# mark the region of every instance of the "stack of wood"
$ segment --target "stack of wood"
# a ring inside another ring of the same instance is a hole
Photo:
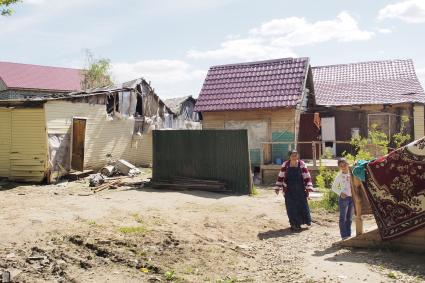
[[[184,177],[174,177],[168,180],[157,180],[151,181],[150,186],[153,188],[160,189],[183,190],[195,190],[215,192],[230,192],[232,191],[226,188],[226,184],[220,181],[214,180],[199,179]]]
[[[102,184],[98,186],[92,188],[93,193],[96,193],[100,191],[121,185],[122,181],[123,181],[122,178],[118,178],[120,179],[110,179],[106,181]]]

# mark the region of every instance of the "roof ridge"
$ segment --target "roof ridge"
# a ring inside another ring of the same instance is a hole
[[[365,61],[348,63],[338,64],[326,65],[316,66],[312,66],[312,69],[327,68],[333,67],[348,66],[365,64],[374,63],[381,63],[400,62],[411,62],[413,65],[413,60],[410,58],[406,59],[393,59],[381,60]]]
[[[272,59],[266,60],[254,61],[238,63],[225,64],[219,65],[214,65],[209,68],[212,69],[220,67],[226,67],[237,66],[250,65],[266,63],[271,63],[285,61],[294,60],[298,60],[302,59],[305,60],[309,60],[309,57],[288,57],[284,58]]]
[[[81,71],[84,69],[74,68],[64,67],[54,66],[42,65],[36,64],[22,63],[10,62],[4,61],[0,61],[0,64],[4,63],[7,64],[11,64],[25,66],[33,66],[47,68],[63,69],[70,70],[76,70]]]

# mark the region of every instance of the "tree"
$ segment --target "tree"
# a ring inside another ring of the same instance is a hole
[[[2,16],[6,16],[11,15],[13,11],[10,7],[11,5],[16,4],[16,3],[22,1],[20,0],[0,0],[0,13]]]
[[[83,74],[82,89],[89,89],[103,87],[108,86],[113,84],[111,77],[110,71],[111,67],[110,60],[105,58],[95,58],[90,50],[86,50],[86,66],[83,70]]]

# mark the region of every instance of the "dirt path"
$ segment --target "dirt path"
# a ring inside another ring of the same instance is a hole
[[[0,270],[10,270],[17,282],[155,282],[170,280],[181,282],[392,282],[422,282],[425,275],[425,256],[404,254],[378,250],[374,251],[342,249],[331,245],[339,240],[336,214],[313,212],[314,224],[308,229],[294,235],[289,231],[282,198],[278,201],[271,190],[259,190],[259,196],[231,196],[199,192],[168,192],[128,186],[91,195],[86,183],[73,182],[54,186],[15,186],[1,183],[0,196]],[[372,220],[366,225],[374,225]]]

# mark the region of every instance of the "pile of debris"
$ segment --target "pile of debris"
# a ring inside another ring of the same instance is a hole
[[[147,185],[153,188],[158,189],[186,190],[197,190],[215,192],[219,192],[228,193],[233,192],[229,189],[228,189],[226,184],[220,181],[215,180],[197,179],[177,176],[167,180],[156,180],[152,181]]]
[[[123,178],[130,177],[134,177],[140,174],[140,170],[130,163],[124,160],[119,160],[113,163],[115,164],[110,164],[102,168],[99,173],[90,175],[89,180],[89,186],[93,187],[93,191],[96,193],[105,189],[112,188],[116,187],[121,184]]]

